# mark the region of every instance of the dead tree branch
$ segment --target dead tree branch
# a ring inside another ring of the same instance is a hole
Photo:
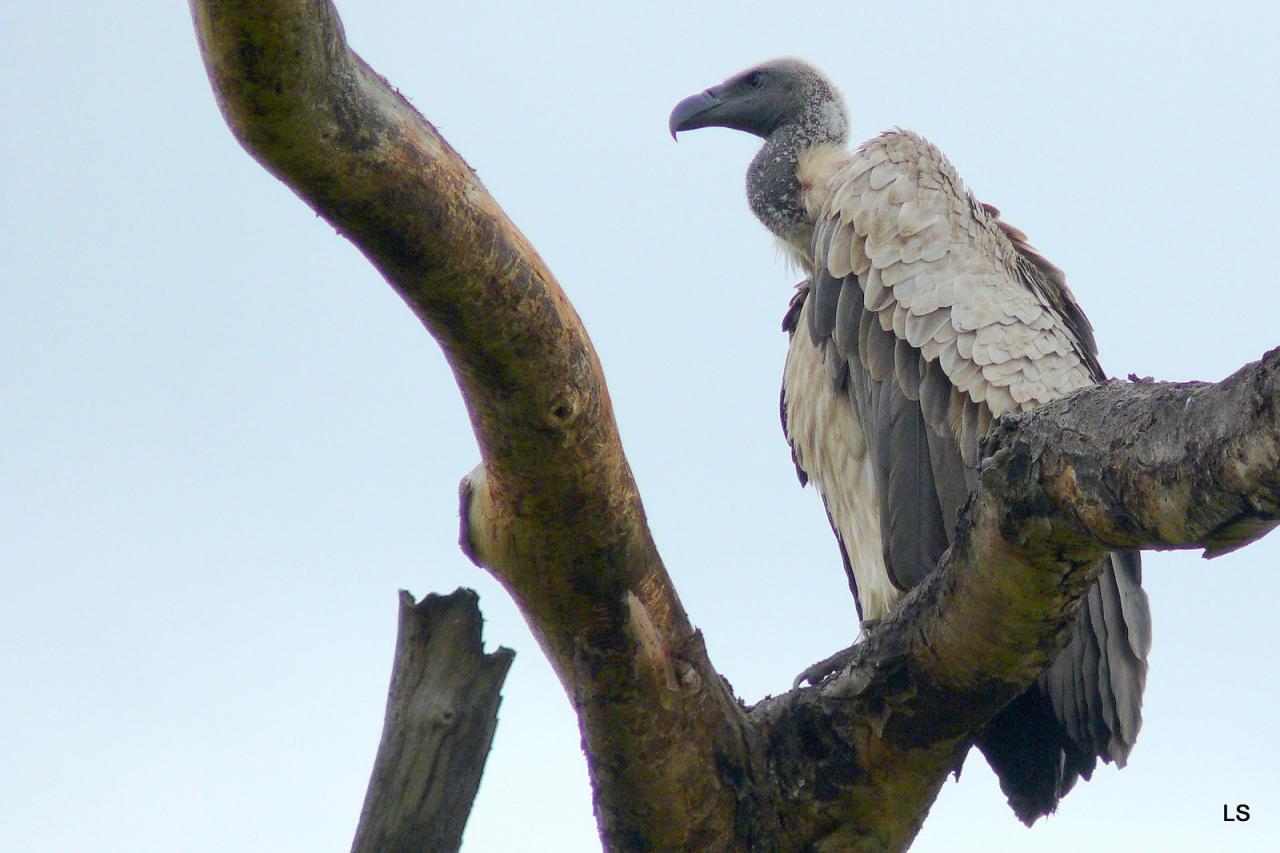
[[[475,592],[461,588],[447,596],[431,594],[418,604],[406,590],[399,594],[399,627],[383,732],[353,846],[352,853],[408,853],[412,851],[457,851],[495,733],[501,688],[515,653],[504,647],[485,655],[481,637],[482,621]]]

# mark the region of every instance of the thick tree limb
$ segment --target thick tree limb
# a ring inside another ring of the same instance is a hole
[[[462,484],[463,548],[502,582],[525,614],[575,706],[587,749],[599,824],[607,848],[680,850],[902,849],[913,839],[948,771],[963,759],[973,732],[1034,679],[1063,641],[1101,554],[1114,547],[1233,547],[1263,533],[1277,518],[1277,355],[1217,385],[1110,384],[1001,423],[987,444],[990,460],[946,562],[873,632],[848,671],[830,682],[741,709],[711,665],[654,547],[618,437],[601,369],[582,325],[542,262],[460,158],[424,119],[346,46],[336,12],[327,0],[190,0],[202,51],[224,116],[246,150],[363,250],[442,345],[467,404],[484,461]]]
[[[464,547],[505,585],[526,616],[577,709],[588,751],[600,825],[608,843],[622,848],[645,842],[654,847],[733,846],[738,798],[717,775],[722,754],[747,765],[737,705],[710,666],[651,540],[638,493],[620,445],[601,368],[582,324],[540,258],[485,190],[470,168],[411,106],[347,47],[336,10],[325,0],[190,0],[200,48],[223,115],[245,149],[362,250],[441,344],[463,393],[484,462],[464,483]]]
[[[383,732],[352,849],[354,853],[407,853],[411,851],[457,851],[495,732],[501,689],[515,652],[501,647],[486,656],[481,637],[482,621],[475,592],[461,588],[448,596],[431,594],[418,604],[407,591],[400,591],[399,627]]]

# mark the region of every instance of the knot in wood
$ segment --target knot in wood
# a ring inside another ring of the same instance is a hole
[[[438,708],[430,717],[432,727],[438,729],[447,729],[452,727],[458,719],[458,712],[453,706],[447,706],[442,708]]]
[[[544,415],[545,422],[553,428],[563,430],[569,427],[577,418],[581,408],[578,390],[570,386],[565,386],[558,390],[548,402]]]

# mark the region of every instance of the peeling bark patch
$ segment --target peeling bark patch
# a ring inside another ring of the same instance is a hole
[[[671,657],[655,627],[644,604],[633,593],[628,592],[625,599],[629,615],[628,628],[636,645],[635,663],[638,674],[661,687],[674,692],[678,690],[679,686]]]

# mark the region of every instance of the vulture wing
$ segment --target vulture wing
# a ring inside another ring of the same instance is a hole
[[[975,201],[945,157],[923,138],[896,130],[866,142],[811,194],[818,207],[811,253],[812,275],[795,300],[786,322],[792,335],[783,388],[783,420],[797,465],[822,493],[863,616],[878,619],[899,596],[931,571],[950,542],[956,516],[976,480],[980,441],[994,417],[1041,404],[1103,379],[1090,327],[1059,270],[1030,248],[1023,234],[999,220],[997,210]],[[1149,614],[1136,552],[1110,554],[1079,615],[1070,643],[1036,684],[1004,711],[979,742],[1017,813],[1027,823],[1050,811],[1080,775],[1089,778],[1098,757],[1123,765],[1137,735],[1150,638]]]

